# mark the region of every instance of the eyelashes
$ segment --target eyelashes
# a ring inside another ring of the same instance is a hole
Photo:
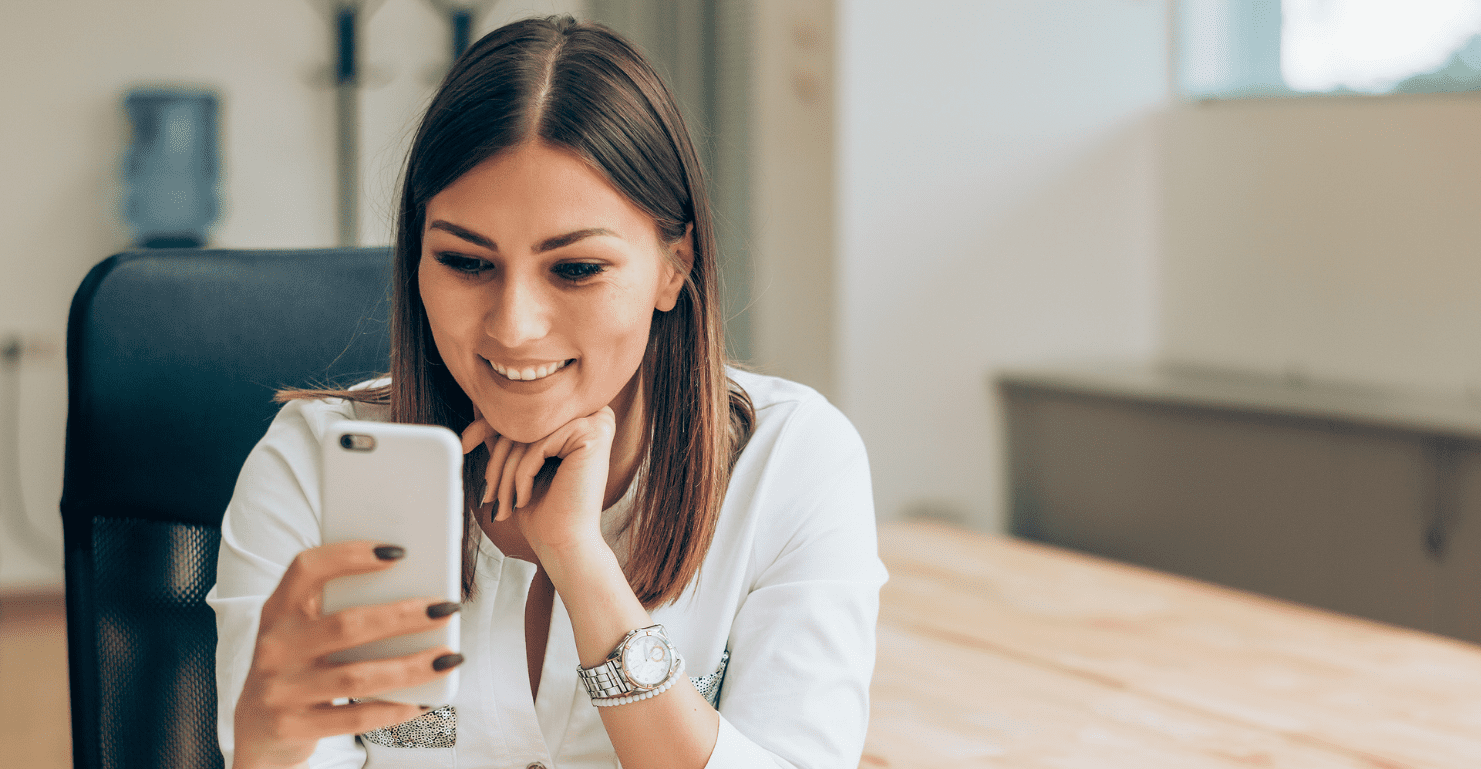
[[[441,264],[455,271],[466,275],[475,276],[493,270],[495,265],[483,259],[450,252],[436,252],[433,257]],[[568,282],[579,283],[602,273],[607,269],[604,265],[591,262],[563,262],[552,266],[551,273]]]
[[[473,275],[479,274],[493,266],[484,260],[448,252],[437,252],[433,256],[439,263],[458,272]]]
[[[599,264],[587,262],[569,262],[558,264],[552,267],[552,272],[567,280],[578,281],[592,277],[604,271],[605,267]]]

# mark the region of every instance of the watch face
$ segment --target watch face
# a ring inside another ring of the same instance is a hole
[[[622,661],[625,671],[632,682],[644,687],[653,687],[661,683],[667,676],[671,664],[669,648],[660,638],[650,635],[640,635],[633,638],[625,648]]]

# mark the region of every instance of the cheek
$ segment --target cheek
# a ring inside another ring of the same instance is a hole
[[[462,296],[455,285],[450,285],[442,278],[424,273],[419,279],[420,293],[424,309],[438,354],[457,379],[462,383],[461,369],[466,356],[462,353],[470,345],[470,324],[476,323],[476,313],[472,312],[471,297]]]
[[[652,316],[652,307],[629,301],[610,301],[590,304],[579,313],[578,328],[570,329],[582,339],[583,355],[589,365],[588,373],[590,385],[595,391],[591,393],[593,399],[615,398],[619,390],[637,373],[647,348]],[[573,313],[572,321],[578,320]]]
[[[593,303],[580,311],[583,336],[597,343],[608,358],[640,358],[647,344],[653,309],[651,304],[643,304],[646,297],[624,293],[611,297],[608,301]]]

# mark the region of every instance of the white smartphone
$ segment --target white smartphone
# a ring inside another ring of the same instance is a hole
[[[323,460],[322,532],[325,543],[360,539],[401,546],[407,553],[398,563],[380,572],[336,578],[327,583],[322,600],[325,614],[352,606],[378,604],[419,597],[460,603],[462,512],[462,454],[458,436],[444,427],[341,420],[330,425],[321,445]],[[399,636],[355,647],[330,656],[331,661],[348,662],[400,656],[442,644],[457,653],[460,635],[459,614],[453,614],[449,623],[436,630]],[[458,687],[457,669],[430,683],[379,694],[376,698],[438,707],[451,701]]]

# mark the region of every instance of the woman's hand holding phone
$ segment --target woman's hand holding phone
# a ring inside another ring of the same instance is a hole
[[[299,553],[264,604],[252,662],[234,715],[235,767],[298,766],[308,759],[321,737],[365,732],[415,718],[424,710],[418,705],[372,700],[336,705],[333,700],[371,697],[384,692],[421,684],[446,675],[463,660],[443,646],[399,657],[350,663],[329,663],[326,656],[371,641],[445,626],[459,605],[431,599],[410,599],[386,604],[351,607],[328,615],[322,612],[323,586],[332,578],[380,571],[393,567],[404,553],[401,548],[365,541],[345,541],[313,548]]]

